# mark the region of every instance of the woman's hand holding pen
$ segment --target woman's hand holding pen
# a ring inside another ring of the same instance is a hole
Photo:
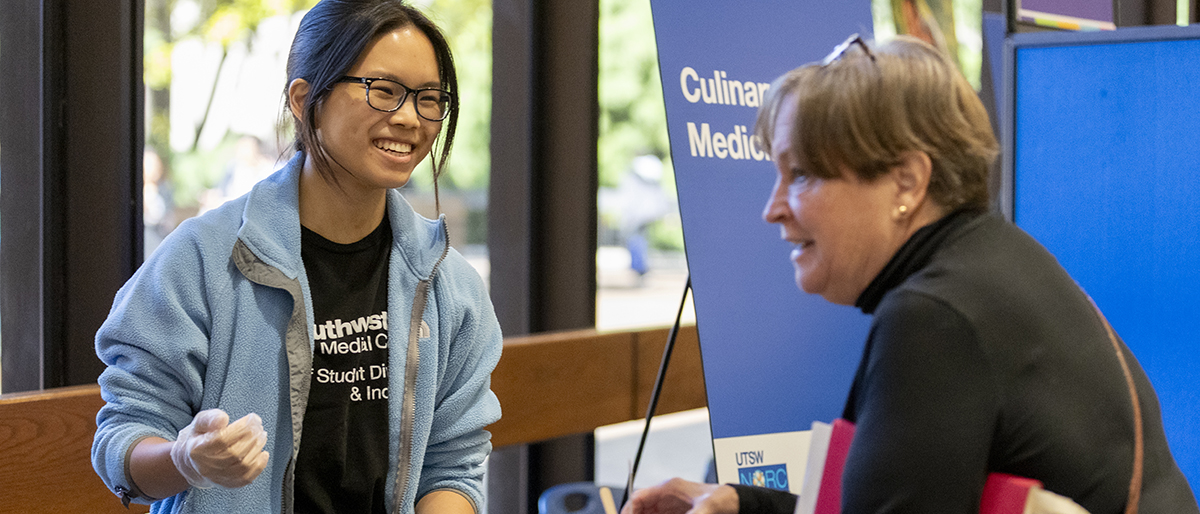
[[[675,478],[656,486],[647,488],[635,492],[622,510],[622,514],[737,514],[739,507],[737,491],[728,485],[704,484]]]

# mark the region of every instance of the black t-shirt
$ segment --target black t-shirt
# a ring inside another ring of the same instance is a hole
[[[364,513],[384,513],[385,481],[388,469],[387,286],[388,264],[392,239],[386,216],[377,229],[360,241],[348,244],[335,243],[302,227],[302,257],[312,293],[314,336],[312,381],[295,470],[295,511],[299,514]]]

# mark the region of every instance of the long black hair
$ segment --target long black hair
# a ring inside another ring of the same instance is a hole
[[[287,85],[298,79],[304,79],[309,85],[309,92],[305,99],[301,116],[292,115],[295,126],[294,150],[307,153],[312,157],[318,173],[336,183],[329,153],[319,143],[314,115],[331,93],[332,86],[347,73],[368,45],[383,35],[396,29],[411,26],[421,31],[432,42],[439,71],[440,88],[457,95],[457,77],[450,48],[441,30],[422,12],[400,0],[321,0],[302,19],[290,49],[287,65]],[[451,102],[451,110],[443,126],[440,148],[431,162],[433,171],[435,200],[438,192],[438,181],[449,155],[455,133],[459,111],[458,102]],[[283,97],[287,98],[286,84]]]

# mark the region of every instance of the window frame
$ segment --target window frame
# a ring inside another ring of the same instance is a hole
[[[143,4],[142,0],[6,0],[5,13],[0,19],[2,43],[0,93],[6,100],[0,115],[0,141],[6,142],[0,161],[0,285],[0,336],[3,340],[1,389],[6,393],[93,383],[104,368],[94,353],[94,334],[107,315],[114,294],[142,261],[141,174],[143,93],[141,88]]]

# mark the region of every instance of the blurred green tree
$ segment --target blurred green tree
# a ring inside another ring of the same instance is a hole
[[[440,186],[450,190],[487,190],[490,173],[491,94],[492,54],[492,17],[491,0],[430,0],[420,7],[445,33],[454,57],[458,79],[460,112],[453,150]],[[414,173],[413,179],[417,186],[432,187],[427,158],[423,166],[427,172]]]
[[[654,33],[649,0],[600,0],[599,53],[599,135],[597,148],[600,186],[615,187],[635,156],[651,154],[664,160],[664,187],[673,194],[674,187],[670,164],[670,151]]]
[[[650,0],[600,0],[598,101],[599,115],[599,134],[597,143],[599,183],[601,188],[617,188],[624,174],[630,171],[634,158],[643,155],[653,155],[662,160],[663,168],[660,186],[669,198],[676,196],[663,95],[651,9]],[[677,211],[671,212],[646,226],[645,235],[651,247],[661,250],[682,251],[682,230]],[[608,233],[615,233],[625,212],[604,212],[600,213],[601,239]]]
[[[147,108],[146,146],[162,158],[166,173],[175,187],[174,201],[184,207],[195,205],[199,192],[211,184],[220,168],[211,164],[220,160],[216,154],[228,152],[228,145],[222,145],[215,150],[204,152],[197,149],[200,136],[207,122],[219,79],[231,46],[240,43],[251,46],[261,21],[271,16],[288,15],[314,6],[317,0],[146,0],[143,52],[143,78],[147,91]],[[190,147],[180,152],[175,152],[170,143],[171,125],[171,109],[172,55],[177,43],[188,38],[199,38],[202,42],[219,44],[222,51],[217,73],[205,98],[199,99],[205,106],[204,114],[196,125]]]

